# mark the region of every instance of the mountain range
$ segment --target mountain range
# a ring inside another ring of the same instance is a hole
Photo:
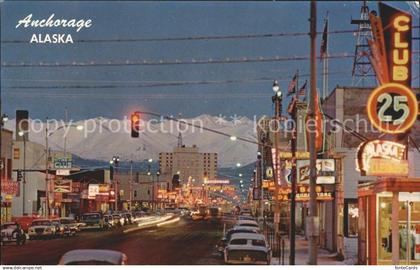
[[[171,152],[178,143],[179,130],[175,121],[167,120],[142,122],[141,131],[139,138],[130,138],[130,119],[109,119],[100,117],[68,123],[60,122],[55,124],[51,123],[48,128],[48,145],[55,150],[63,150],[66,144],[66,151],[73,153],[83,159],[91,160],[108,161],[115,155],[119,156],[122,161],[142,161],[150,158],[157,160],[159,152]],[[197,117],[183,120],[188,123],[192,123],[196,125],[216,131],[212,132],[181,124],[180,128],[182,137],[182,144],[188,146],[196,145],[200,152],[213,152],[218,153],[218,167],[234,167],[238,163],[245,165],[255,161],[258,145],[238,140],[233,141],[228,137],[234,136],[256,141],[255,123],[247,117],[235,117],[230,120],[220,117],[204,114]],[[29,140],[45,145],[46,140],[45,123],[30,119]],[[6,122],[6,128],[15,130],[15,120]],[[215,132],[221,132],[229,136],[220,135]],[[80,131],[80,126],[84,127]]]

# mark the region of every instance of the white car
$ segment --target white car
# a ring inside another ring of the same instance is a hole
[[[32,239],[42,237],[52,237],[56,236],[57,231],[56,233],[57,228],[56,227],[52,222],[51,220],[47,219],[37,219],[32,221],[32,223],[28,230],[28,234],[30,239]]]
[[[16,242],[17,245],[22,245],[24,244],[26,240],[26,236],[24,232],[18,223],[14,222],[8,222],[1,224],[1,243],[3,244],[7,242]]]
[[[265,264],[269,265],[271,261],[271,250],[268,245],[265,238],[263,234],[243,233],[238,233],[232,235],[228,245],[226,247],[224,253],[224,260],[226,264]]]
[[[127,257],[124,253],[116,251],[111,250],[91,249],[76,249],[78,250],[73,250],[66,253],[62,256],[59,262],[59,265],[127,265]]]
[[[251,227],[259,228],[259,226],[257,222],[252,220],[238,220],[236,224],[234,225],[236,226],[240,226],[240,227],[244,226]]]

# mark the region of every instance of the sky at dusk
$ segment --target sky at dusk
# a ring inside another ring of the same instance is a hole
[[[84,62],[103,63],[140,61],[163,62],[176,60],[189,62],[212,59],[229,59],[309,56],[309,36],[305,35],[252,38],[181,40],[143,40],[166,38],[293,33],[304,33],[309,31],[309,2],[96,2],[43,2],[1,2],[1,64],[16,63],[54,63],[67,64]],[[2,110],[14,119],[16,108],[29,110],[31,118],[63,118],[65,106],[67,107],[71,118],[77,120],[101,116],[120,119],[134,110],[147,110],[160,113],[193,117],[203,114],[231,116],[235,114],[251,118],[255,115],[272,114],[273,108],[271,103],[272,81],[277,78],[283,91],[287,87],[296,70],[299,69],[301,86],[309,76],[309,60],[294,61],[278,61],[228,64],[143,65],[67,67],[12,67],[2,66],[1,73]],[[330,31],[356,29],[355,25],[350,24],[351,18],[359,18],[361,2],[318,2],[317,31],[322,32],[325,14],[329,11]],[[32,13],[34,19],[46,19],[53,13],[59,19],[92,19],[92,27],[78,31],[67,28],[16,28],[17,22]],[[329,87],[331,91],[335,85],[351,86],[352,58],[330,59],[329,66]],[[352,33],[329,35],[329,54],[354,53],[356,40]],[[71,34],[75,44],[29,44],[33,33],[38,34],[54,33]],[[409,5],[404,2],[391,2],[392,6],[409,11]],[[420,71],[417,53],[413,65],[413,77]],[[114,40],[110,42],[77,42],[77,40],[105,40]],[[413,43],[413,51],[419,51],[419,43],[417,39]],[[377,9],[377,2],[368,2],[370,9]],[[413,81],[413,86],[419,87],[419,77]],[[414,37],[419,37],[419,28],[412,32]],[[322,88],[322,79],[318,75],[318,88]],[[318,34],[317,54],[321,39]],[[144,39],[139,41],[125,41],[128,39]],[[321,62],[317,61],[318,68],[321,72]]]

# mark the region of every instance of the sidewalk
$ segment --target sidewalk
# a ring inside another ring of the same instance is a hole
[[[304,238],[300,236],[296,236],[296,241],[295,264],[298,265],[306,265],[308,260],[309,255],[308,250],[308,241],[304,239]],[[318,265],[345,265],[344,261],[338,261],[335,257],[337,253],[331,253],[324,249],[318,248]],[[289,264],[289,256],[290,252],[289,245],[289,239],[285,238],[285,245],[284,264],[287,265]],[[273,265],[277,265],[281,264],[278,257],[273,257],[271,263]]]

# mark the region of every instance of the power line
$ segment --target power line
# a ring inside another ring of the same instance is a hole
[[[176,41],[189,41],[212,40],[229,40],[246,39],[265,38],[288,37],[292,37],[307,36],[310,34],[307,32],[284,32],[280,33],[253,34],[235,35],[225,35],[203,36],[172,37],[157,38],[126,38],[104,39],[82,39],[72,41],[75,43],[99,43],[103,42],[106,43],[129,42],[153,42]],[[336,34],[357,33],[359,30],[341,30],[329,31],[328,34]],[[4,40],[0,43],[9,44],[18,44],[16,43],[31,44],[27,40]],[[420,28],[420,26],[413,26],[412,29]],[[318,34],[322,34],[324,32],[317,32]]]
[[[3,62],[1,66],[6,68],[29,67],[85,67],[112,66],[148,66],[171,65],[192,65],[196,64],[200,65],[207,64],[233,64],[248,63],[267,62],[298,61],[309,60],[309,56],[296,56],[283,56],[265,57],[261,56],[257,57],[247,57],[235,58],[213,59],[211,58],[203,60],[199,60],[193,59],[188,61],[182,60],[170,60],[166,61],[162,60],[157,61],[141,60],[112,61],[102,62],[91,61],[85,62],[60,63],[58,62],[49,62],[27,63],[23,62],[19,63],[11,63]],[[338,59],[353,58],[355,55],[347,52],[340,52],[342,53],[333,54],[323,58],[334,59]],[[419,51],[413,51],[412,54],[414,55],[419,53]]]
[[[271,77],[262,77],[260,78],[243,79],[231,80],[218,80],[196,81],[172,81],[168,82],[160,81],[149,82],[145,82],[138,84],[121,85],[117,84],[101,85],[66,85],[36,86],[32,85],[28,86],[6,86],[2,89],[23,89],[27,90],[34,89],[34,90],[39,89],[99,89],[131,88],[147,88],[152,87],[175,86],[200,85],[223,84],[245,83],[260,82],[267,81],[271,81],[274,79]],[[349,72],[343,71],[337,71],[335,72],[330,72],[327,74],[334,75],[341,75]],[[290,77],[282,77],[277,80],[282,81],[290,81]],[[300,77],[309,77],[311,74],[301,74]],[[61,82],[58,80],[52,80],[52,82]],[[95,82],[101,82],[100,80]],[[32,81],[37,81],[35,80],[29,80]]]

